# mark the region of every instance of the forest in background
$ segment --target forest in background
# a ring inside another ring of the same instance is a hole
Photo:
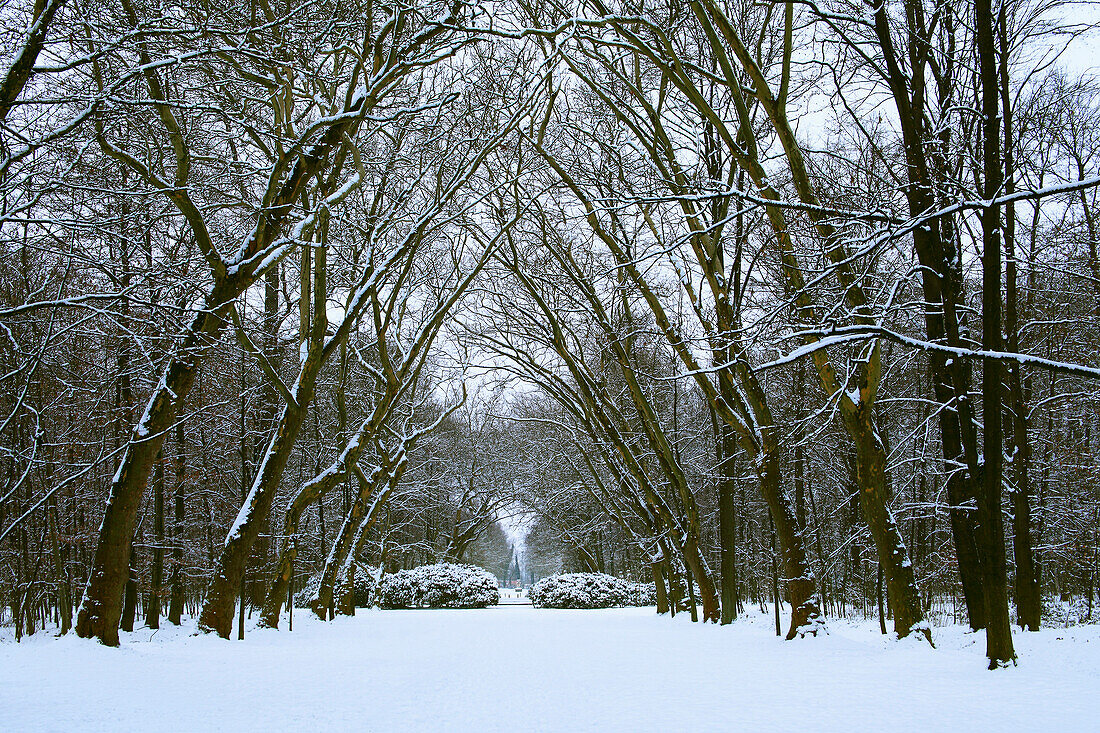
[[[48,627],[117,645],[119,630],[195,616],[201,628],[228,638],[247,613],[277,627],[296,589],[317,578],[310,607],[321,619],[352,612],[355,575],[447,560],[480,563],[504,579],[517,552],[534,577],[579,569],[654,582],[659,610],[727,624],[749,604],[772,608],[788,639],[815,633],[831,616],[872,615],[897,635],[932,639],[934,624],[957,622],[985,632],[991,667],[1015,661],[1011,628],[1094,618],[1100,523],[1098,471],[1100,98],[1095,81],[1062,64],[1062,51],[1092,42],[1091,4],[1035,0],[831,0],[803,3],[508,0],[504,2],[21,0],[0,10],[0,478],[0,621],[27,635]]]

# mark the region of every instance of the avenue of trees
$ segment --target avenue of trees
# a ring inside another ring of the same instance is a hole
[[[120,631],[195,617],[199,629],[228,638],[252,615],[277,628],[308,580],[311,614],[353,614],[356,573],[390,573],[443,561],[478,563],[502,580],[595,571],[653,584],[658,611],[727,624],[750,605],[769,610],[786,639],[817,635],[833,616],[875,616],[884,631],[934,642],[933,620],[963,623],[984,634],[990,668],[1014,663],[1013,629],[1034,630],[1056,618],[1094,619],[1100,542],[1100,231],[1100,92],[1070,61],[1094,31],[1086,4],[1048,0],[607,1],[319,0],[18,0],[0,12],[0,618],[19,637],[48,627],[117,646]]]

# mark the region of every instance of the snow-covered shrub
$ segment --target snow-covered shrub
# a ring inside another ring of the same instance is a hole
[[[499,603],[500,596],[495,576],[483,569],[475,566],[444,563],[400,571],[385,577],[380,584],[378,592],[378,603],[384,608],[482,608]]]
[[[376,583],[376,579],[372,568],[366,568],[361,566],[356,568],[353,584],[353,594],[355,607],[360,608],[367,608],[374,604],[374,596]]]
[[[601,608],[648,605],[655,603],[655,590],[654,586],[621,579],[602,573],[572,573],[553,576],[540,580],[530,589],[529,596],[534,606],[548,608]]]
[[[320,586],[320,576],[311,576],[294,594],[294,606],[297,608],[308,608],[310,603],[317,594]]]
[[[388,575],[383,578],[379,585],[377,601],[382,608],[409,608],[416,607],[416,590],[410,572],[404,570],[394,574]]]
[[[629,602],[625,605],[632,606],[645,606],[656,605],[656,588],[654,584],[650,583],[631,581],[626,581],[629,586]]]
[[[1061,600],[1057,598],[1044,598],[1042,603],[1041,625],[1048,627],[1068,627],[1081,625],[1092,621],[1089,615],[1087,599],[1080,597],[1076,597],[1070,600]],[[1094,608],[1094,616],[1096,612]]]

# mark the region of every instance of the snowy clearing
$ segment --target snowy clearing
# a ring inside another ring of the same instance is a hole
[[[657,617],[651,608],[574,611],[505,606],[483,610],[370,611],[324,624],[298,612],[294,631],[251,631],[243,643],[189,635],[189,627],[124,634],[120,650],[70,636],[56,640],[42,633],[15,645],[8,629],[0,640],[0,731],[184,730],[559,731],[899,730],[1096,731],[1100,715],[1100,626],[1089,626],[1014,635],[1022,666],[995,672],[985,671],[984,642],[956,628],[936,630],[938,649],[931,650],[916,642],[887,642],[873,627],[832,623],[829,637],[788,642],[775,639],[770,617],[756,615],[725,628]]]

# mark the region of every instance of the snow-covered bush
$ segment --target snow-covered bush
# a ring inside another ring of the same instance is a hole
[[[1067,627],[1076,626],[1091,622],[1087,599],[1080,597],[1076,597],[1070,600],[1061,600],[1057,598],[1044,598],[1042,602],[1042,609],[1041,624],[1046,627]],[[1015,613],[1012,618],[1015,620]]]
[[[415,585],[409,571],[404,570],[394,574],[385,576],[379,585],[377,601],[382,608],[408,608],[417,607]]]
[[[374,569],[360,566],[356,570],[353,585],[353,594],[355,607],[360,608],[367,608],[373,605],[376,582],[376,578],[373,572]]]
[[[645,606],[656,605],[656,586],[652,583],[648,583],[632,581],[626,581],[629,586],[629,602],[625,605],[632,606]]]
[[[378,603],[384,608],[482,608],[499,603],[500,596],[495,576],[483,569],[475,566],[444,563],[400,571],[385,577],[380,584],[378,592]]]
[[[320,586],[320,576],[311,576],[294,594],[294,606],[297,608],[308,608],[310,603],[317,594]]]
[[[601,608],[650,605],[655,604],[655,590],[654,586],[621,579],[602,573],[572,573],[553,576],[538,581],[530,590],[529,597],[535,607],[554,608]]]

